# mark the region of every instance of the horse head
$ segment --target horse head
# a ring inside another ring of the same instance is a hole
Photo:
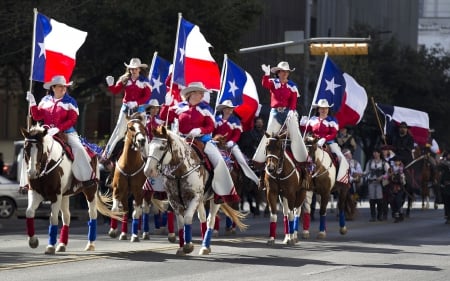
[[[21,132],[25,139],[24,144],[24,157],[25,163],[27,167],[27,173],[30,179],[35,179],[39,177],[45,170],[48,166],[50,159],[50,155],[51,151],[45,143],[52,140],[51,136],[47,135],[47,128],[38,124],[28,129],[21,128]]]
[[[167,164],[171,161],[172,155],[168,152],[172,150],[171,145],[171,138],[166,127],[164,126],[158,126],[157,128],[153,128],[152,133],[153,137],[149,145],[149,150],[147,161],[144,170],[144,174],[148,177],[157,177],[159,173],[162,164]]]
[[[147,155],[148,148],[147,133],[145,125],[145,119],[143,115],[139,113],[135,113],[130,116],[126,116],[127,122],[127,131],[125,139],[125,146],[129,145],[132,149],[136,151],[140,151],[145,158]]]
[[[318,147],[317,141],[318,143],[318,138],[315,137],[311,134],[307,134],[305,137],[305,142],[308,152],[309,157],[311,158],[314,163],[316,160],[315,153]]]
[[[274,133],[271,135],[266,132],[265,134],[267,139],[266,148],[266,171],[269,175],[274,173],[279,174],[283,171],[283,165],[285,158],[285,152],[288,142],[287,133],[278,134]]]

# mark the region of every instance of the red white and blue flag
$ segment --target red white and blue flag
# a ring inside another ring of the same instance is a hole
[[[403,107],[381,104],[377,103],[376,105],[378,109],[385,117],[385,134],[390,135],[394,134],[398,127],[401,122],[405,122],[409,126],[409,130],[414,139],[415,142],[421,146],[423,146],[427,143],[429,131],[429,115],[425,112]]]
[[[87,34],[88,33],[63,24],[40,13],[35,14],[35,28],[34,48],[31,79],[35,81],[47,82],[51,80],[54,75],[64,75],[66,81],[70,81],[71,76],[76,63],[76,53],[85,41]]]
[[[174,55],[174,74],[173,81],[182,86],[186,86],[192,82],[203,82],[206,88],[212,90],[220,90],[220,71],[218,65],[210,53],[211,44],[206,41],[198,26],[191,23],[181,18],[179,22],[175,54]]]
[[[253,127],[253,122],[259,107],[259,99],[256,86],[253,79],[248,72],[245,71],[231,60],[226,57],[224,65],[225,73],[220,93],[218,97],[216,105],[221,103],[226,100],[231,100],[234,106],[236,106],[234,113],[239,116],[244,131],[250,131]]]
[[[153,58],[152,63],[150,68],[149,79],[152,90],[151,99],[157,99],[160,105],[165,104],[165,97],[167,92],[166,81],[169,74],[170,67],[171,63],[163,58],[157,55],[157,52],[155,52]]]
[[[320,99],[326,99],[331,106],[332,104],[332,109],[335,113],[335,117],[338,121],[340,127],[344,127],[348,125],[355,125],[359,123],[362,118],[367,105],[368,99],[365,89],[357,83],[355,79],[348,74],[341,71],[337,65],[326,54],[324,60],[318,83],[313,101],[313,104],[317,104]]]

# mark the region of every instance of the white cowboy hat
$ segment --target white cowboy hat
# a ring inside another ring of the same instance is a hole
[[[334,105],[329,105],[328,100],[326,99],[321,99],[317,102],[318,103],[313,105],[313,108],[329,108],[333,106]]]
[[[135,68],[146,68],[149,66],[146,64],[142,64],[140,59],[138,58],[133,58],[131,59],[129,64],[124,63],[124,65],[128,68],[134,69]]]
[[[203,83],[201,82],[191,82],[189,85],[180,92],[181,96],[186,99],[188,94],[195,91],[208,92],[209,92],[205,87]]]
[[[282,61],[278,63],[277,67],[275,67],[271,68],[271,72],[274,73],[276,73],[281,70],[288,71],[292,72],[296,70],[294,69],[296,68],[290,69],[289,64],[288,62]]]
[[[220,104],[216,106],[217,111],[221,111],[225,108],[234,108],[237,106],[234,106],[231,100],[226,100],[224,101]]]
[[[71,86],[73,83],[71,80],[68,84],[66,81],[65,77],[61,75],[57,75],[52,77],[51,81],[44,83],[43,87],[48,90],[52,86],[56,85]]]
[[[158,101],[157,99],[152,99],[148,102],[147,106],[149,107],[151,106],[155,107],[159,107],[161,106]]]

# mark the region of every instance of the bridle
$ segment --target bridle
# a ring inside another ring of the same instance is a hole
[[[295,172],[297,175],[298,178],[299,176],[298,171],[295,166],[296,165],[292,165],[292,169],[291,170],[286,176],[282,177],[282,175],[284,168],[284,163],[286,158],[286,154],[285,152],[287,145],[287,139],[283,140],[280,140],[284,142],[282,143],[280,151],[281,151],[280,156],[270,153],[266,155],[266,160],[265,171],[267,175],[273,179],[278,180],[284,180],[289,179]],[[277,160],[277,166],[276,164],[275,174],[269,170],[268,165],[269,167],[268,162],[274,162],[274,161],[270,159],[274,159]],[[275,138],[271,137],[273,138],[268,138],[268,142],[275,141],[280,141],[279,139]],[[267,147],[269,144],[266,147],[266,153],[267,151]]]
[[[50,156],[52,152],[55,142],[52,136],[51,138],[52,142],[45,152],[44,149],[44,143],[43,145],[44,140],[41,142],[36,139],[38,138],[25,138],[24,147],[24,160],[28,159],[27,165],[31,155],[27,155],[27,148],[30,144],[37,146],[38,155],[40,154],[40,156],[37,160],[37,168],[44,167],[40,171],[39,175],[36,177],[38,178],[42,177],[50,173],[60,165],[64,158],[65,153],[63,149],[60,156],[51,166],[50,164],[52,159]],[[41,153],[38,152],[41,151]]]

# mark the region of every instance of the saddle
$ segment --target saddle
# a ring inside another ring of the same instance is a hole
[[[197,154],[202,161],[203,164],[210,175],[205,185],[205,192],[211,189],[212,189],[212,181],[214,174],[214,170],[212,164],[209,159],[207,155],[204,152],[205,144],[201,141],[197,139],[187,138],[185,140],[193,149]]]
[[[68,158],[72,161],[74,160],[74,157],[72,149],[68,143],[67,138],[67,137],[64,133],[60,132],[59,133],[53,136],[53,139],[59,143],[60,143]],[[95,157],[96,155],[96,153],[90,149],[84,143],[83,146],[91,159]]]
[[[339,166],[339,160],[337,154],[332,152],[329,146],[327,145],[326,144],[323,148],[324,151],[329,154],[330,157],[333,163],[336,168],[337,170]]]

